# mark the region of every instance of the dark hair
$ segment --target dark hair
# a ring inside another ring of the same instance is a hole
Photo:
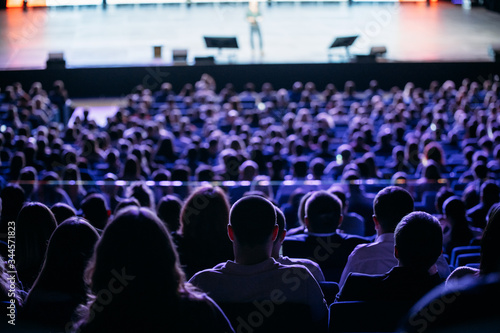
[[[58,291],[81,297],[80,302],[83,303],[86,299],[87,288],[84,279],[84,271],[93,253],[95,244],[98,240],[99,236],[96,230],[85,219],[78,217],[71,217],[62,223],[56,228],[51,237],[48,244],[45,260],[40,273],[27,299],[28,304],[31,295],[38,290]]]
[[[86,308],[87,312],[83,317],[83,326],[89,331],[102,331],[106,328],[128,327],[127,331],[134,331],[140,327],[158,328],[158,323],[165,320],[165,316],[172,316],[172,310],[178,308],[178,301],[184,296],[193,297],[198,297],[185,283],[185,276],[180,266],[177,253],[171,238],[163,223],[148,208],[128,207],[119,212],[117,216],[108,224],[96,246],[94,254],[89,263],[86,274],[90,287],[90,302]],[[107,290],[111,293],[110,282],[114,281],[114,288],[120,288],[120,292],[116,292],[104,302],[100,298],[100,291]],[[148,305],[142,308],[136,306],[138,304]],[[152,289],[145,292],[145,286]],[[102,311],[95,311],[97,306]],[[144,322],[145,317],[151,319]]]
[[[498,202],[500,198],[500,187],[493,181],[490,180],[483,183],[480,190],[481,200],[483,202],[487,205],[491,205],[494,203]]]
[[[402,187],[394,186],[388,186],[378,192],[373,201],[373,211],[384,233],[390,233],[394,231],[400,220],[414,210],[414,201],[410,193]]]
[[[306,215],[309,222],[308,226],[308,230],[312,232],[323,233],[328,233],[335,232],[338,227],[342,213],[342,203],[336,196],[325,191],[316,191],[308,198],[305,205]]]
[[[22,187],[16,184],[9,184],[1,191],[0,196],[1,201],[2,205],[1,214],[1,220],[5,222],[14,221],[17,217],[25,201],[25,192]]]
[[[166,195],[160,199],[157,205],[157,214],[160,219],[164,222],[167,227],[169,231],[174,232],[178,231],[181,225],[180,222],[180,215],[183,203],[177,196],[173,195]]]
[[[105,198],[102,194],[94,193],[87,196],[83,201],[81,205],[82,212],[87,220],[96,228],[103,230],[108,220],[109,214],[108,209]]]
[[[260,196],[251,195],[243,197],[234,203],[231,209],[229,220],[234,232],[234,236],[239,243],[246,246],[254,246],[263,244],[267,242],[271,236],[274,228],[277,222],[277,214],[274,205],[268,200]]]
[[[140,205],[139,201],[135,198],[131,197],[133,198],[125,198],[119,201],[116,206],[114,211],[114,215],[117,215],[119,211],[127,207],[132,206],[140,207]]]
[[[56,203],[50,208],[55,217],[57,224],[59,225],[67,219],[71,217],[76,216],[76,212],[72,207],[67,204],[63,203]]]
[[[487,216],[487,223],[482,236],[481,242],[480,274],[483,275],[496,272],[500,272],[500,241],[499,243],[500,235],[500,203],[496,203],[491,206]]]
[[[46,205],[38,202],[31,202],[25,204],[19,213],[16,224],[16,265],[19,277],[25,288],[30,288],[38,274],[44,259],[48,241],[57,225],[54,215]]]
[[[233,258],[232,244],[227,235],[227,226],[229,219],[229,203],[226,195],[220,187],[204,186],[195,190],[186,200],[182,208],[180,217],[181,221],[182,247],[180,246],[181,257],[183,265],[186,265],[186,272],[188,276],[193,274],[202,269],[210,268],[223,261],[229,260]]]
[[[420,211],[413,212],[405,216],[397,226],[395,232],[395,246],[397,249],[400,263],[405,266],[423,270],[427,270],[436,262],[442,251],[443,241],[442,230],[438,220],[430,214]]]
[[[154,195],[150,188],[143,182],[136,182],[129,186],[126,191],[126,197],[133,197],[137,199],[141,207],[149,208],[153,210],[154,206]]]
[[[446,200],[447,199],[452,196],[454,196],[454,192],[446,186],[442,186],[438,191],[435,198],[435,207],[437,211],[439,214],[443,214],[443,205]]]

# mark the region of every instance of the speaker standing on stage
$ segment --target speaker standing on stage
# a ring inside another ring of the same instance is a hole
[[[262,37],[259,24],[262,20],[262,16],[260,11],[259,4],[257,0],[250,0],[249,5],[248,11],[246,16],[247,20],[250,24],[250,41],[252,50],[255,50],[254,43],[254,35],[257,34],[259,41],[259,46],[262,54],[263,52],[263,46]]]

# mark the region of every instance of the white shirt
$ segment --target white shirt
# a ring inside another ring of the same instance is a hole
[[[277,259],[274,259],[279,263],[285,265],[301,265],[308,269],[309,271],[318,282],[325,281],[325,278],[323,273],[319,265],[315,262],[311,260],[302,258],[290,258],[287,256],[281,256]]]
[[[363,244],[358,245],[351,253],[345,266],[339,282],[339,288],[343,288],[342,287],[349,274],[352,272],[368,274],[383,274],[399,264],[398,260],[394,256],[394,233],[385,233],[378,236],[373,243]],[[450,273],[450,268],[445,258],[441,255],[436,262],[438,272],[441,278],[446,278]]]
[[[275,299],[277,304],[284,301],[309,305],[313,320],[318,321],[324,319],[328,312],[322,291],[316,280],[305,267],[298,265],[285,266],[277,262],[272,257],[262,262],[254,265],[242,265],[232,261],[220,264],[211,269],[204,270],[197,273],[188,281],[206,293],[217,302],[239,303],[244,302],[252,302],[262,300],[271,300]]]
[[[398,264],[398,260],[394,256],[394,233],[386,233],[378,236],[373,243],[363,244],[358,245],[351,253],[345,266],[339,282],[339,288],[342,287],[349,273],[354,272],[368,274],[381,274],[385,273]]]

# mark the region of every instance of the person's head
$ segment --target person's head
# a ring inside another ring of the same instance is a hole
[[[202,186],[192,192],[190,196],[186,199],[181,211],[181,218],[182,232],[185,238],[201,236],[207,233],[213,234],[222,232],[224,235],[228,220],[229,212],[229,205],[227,197],[221,188],[209,186]]]
[[[164,225],[150,209],[136,207],[128,207],[119,212],[115,218],[109,222],[95,248],[94,253],[87,267],[86,276],[89,283],[93,301],[87,307],[89,313],[83,321],[97,329],[104,327],[117,327],[121,325],[147,325],[151,323],[142,323],[144,314],[153,312],[157,315],[167,308],[175,307],[180,296],[186,291],[184,283],[185,276],[180,266],[177,253],[170,236]],[[104,302],[100,302],[99,295],[102,290],[109,290],[110,281],[114,281],[114,288],[120,288],[120,292],[114,293],[112,298],[108,299]],[[137,303],[150,305],[143,310],[136,308]],[[98,305],[103,311],[93,311],[93,305]],[[149,292],[144,291],[145,285],[153,289]],[[135,309],[124,313],[124,309]]]
[[[126,197],[130,198],[132,197],[137,199],[141,207],[145,207],[151,209],[154,207],[154,194],[150,188],[143,182],[136,182],[128,187],[126,191]]]
[[[439,190],[436,195],[435,202],[435,206],[436,210],[439,214],[443,214],[443,204],[446,200],[452,196],[454,196],[454,192],[449,188],[446,186],[442,186]]]
[[[434,217],[428,213],[417,211],[419,212],[413,212],[405,216],[397,226],[395,230],[395,257],[399,260],[400,266],[413,268],[420,270],[427,270],[435,263],[442,252],[443,240],[442,230],[439,221]]]
[[[1,191],[0,196],[2,207],[1,211],[2,215],[1,216],[3,221],[15,221],[25,201],[25,191],[19,185],[15,184],[9,184]]]
[[[57,225],[54,215],[46,205],[38,202],[31,202],[25,204],[20,211],[16,221],[16,260],[18,272],[34,272],[38,273],[44,258],[48,241]],[[26,287],[30,287],[36,277],[32,276],[27,278],[23,283]]]
[[[486,206],[490,206],[494,203],[496,203],[500,201],[500,187],[493,181],[487,181],[481,185],[480,194],[481,200]]]
[[[305,204],[305,223],[309,232],[318,233],[334,233],[340,224],[343,218],[341,201],[336,196],[325,191],[316,191],[308,198]]]
[[[452,228],[467,227],[468,223],[466,217],[466,210],[465,205],[461,199],[457,196],[450,196],[443,204],[443,212],[446,218],[451,224]]]
[[[91,225],[100,230],[104,229],[110,215],[105,199],[102,194],[94,193],[89,195],[82,201],[81,206],[82,211],[85,218],[89,221]]]
[[[466,209],[469,209],[475,206],[480,203],[480,196],[476,188],[475,184],[470,184],[465,187],[465,188],[462,194],[462,200],[465,204],[466,205]]]
[[[256,162],[252,160],[248,160],[244,162],[243,162],[239,168],[240,178],[240,180],[252,181],[258,174],[258,166]]]
[[[57,224],[59,225],[67,219],[69,218],[77,215],[75,210],[70,206],[68,204],[62,203],[56,203],[50,208],[55,217]]]
[[[174,232],[178,231],[180,227],[180,215],[183,203],[177,196],[173,195],[166,195],[160,199],[157,205],[157,215],[161,221],[165,223],[169,231]]]
[[[99,237],[97,231],[85,220],[79,217],[73,216],[61,223],[55,230],[49,240],[45,260],[40,273],[34,285],[32,290],[39,288],[46,290],[58,291],[72,293],[80,296],[84,301],[87,289],[84,280],[84,271],[93,252],[95,244]]]
[[[481,241],[480,275],[485,275],[491,273],[500,272],[500,241],[499,243],[500,235],[500,203],[496,203],[491,206],[487,216],[487,223],[482,236]]]
[[[131,206],[140,207],[140,205],[139,201],[135,198],[131,197],[133,198],[125,198],[119,201],[116,206],[114,212],[113,212],[115,216],[117,215],[119,211],[127,207]]]
[[[378,192],[373,201],[373,209],[374,213],[373,217],[377,231],[381,234],[386,233],[393,233],[397,225],[403,218],[414,210],[414,201],[410,193],[406,190],[398,186],[388,186]]]
[[[271,246],[277,236],[279,228],[277,224],[277,214],[274,205],[268,200],[260,196],[251,195],[243,197],[234,203],[230,211],[228,230],[229,238],[233,241],[235,248],[240,246],[252,248],[266,245]]]
[[[229,219],[229,203],[226,195],[220,187],[204,186],[193,191],[190,196],[186,199],[182,208],[180,217],[181,223],[181,232],[184,246],[183,249],[185,270],[188,275],[194,274],[199,270],[212,267],[221,262],[233,259],[233,250],[231,242],[227,236],[227,226]]]
[[[444,165],[445,161],[444,162],[444,157],[445,155],[442,146],[437,142],[432,141],[425,146],[423,150],[423,161],[424,165],[425,165],[427,161],[432,160],[436,162],[440,165]]]
[[[426,180],[431,181],[436,181],[440,179],[441,177],[440,167],[439,167],[438,163],[431,159],[432,160],[428,160],[427,164],[423,169],[423,176]]]

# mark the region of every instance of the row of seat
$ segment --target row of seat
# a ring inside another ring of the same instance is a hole
[[[329,305],[328,317],[319,322],[312,320],[308,306],[303,304],[291,303],[276,303],[268,300],[245,303],[218,303],[232,324],[236,332],[260,333],[283,332],[327,332],[331,333],[354,332],[392,332],[396,331],[413,304],[407,302],[373,301],[340,302]]]

